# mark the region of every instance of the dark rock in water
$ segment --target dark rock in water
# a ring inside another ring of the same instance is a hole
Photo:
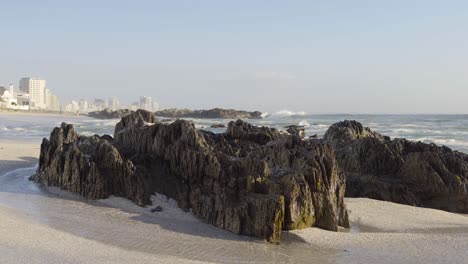
[[[226,125],[222,124],[215,124],[211,125],[211,128],[226,128]]]
[[[405,204],[440,209],[453,212],[468,213],[468,155],[450,149],[444,146],[440,147],[433,144],[427,144],[420,142],[414,142],[403,139],[392,139],[372,131],[355,121],[344,121],[332,125],[326,133],[324,139],[329,140],[335,147],[336,156],[341,168],[345,171],[347,182],[346,195],[350,197],[365,197]]]
[[[107,108],[105,110],[99,111],[90,112],[89,111],[88,116],[99,119],[118,119],[130,114],[134,112],[134,111],[127,109],[122,109],[114,111],[111,110]]]
[[[43,139],[38,170],[33,180],[80,194],[92,199],[102,199],[112,195],[125,197],[140,205],[149,204],[150,195],[158,192],[176,200],[180,208],[191,211],[206,222],[235,233],[260,237],[272,242],[279,242],[282,230],[299,229],[313,226],[336,231],[339,225],[349,227],[348,216],[343,201],[345,186],[344,176],[337,164],[332,146],[322,141],[305,141],[270,128],[254,126],[242,121],[230,122],[225,133],[217,134],[196,129],[193,123],[183,120],[177,120],[170,124],[162,124],[149,112],[140,110],[123,118],[116,126],[113,140],[97,136],[89,137],[79,136],[72,126],[64,123],[53,131],[49,140]]]
[[[304,126],[292,125],[284,127],[288,130],[285,130],[290,134],[294,136],[299,136],[297,137],[304,138],[305,136],[305,130]]]
[[[162,212],[163,210],[164,209],[160,206],[156,206],[156,207],[151,209],[151,212]]]
[[[308,138],[314,139],[318,138],[318,135],[316,134],[313,135]]]
[[[161,117],[180,118],[190,118],[213,119],[262,119],[262,113],[258,111],[249,112],[247,111],[228,109],[215,108],[208,110],[200,110],[178,109],[167,109],[156,112],[156,115]]]

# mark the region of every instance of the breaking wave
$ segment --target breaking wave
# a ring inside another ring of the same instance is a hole
[[[302,111],[295,112],[293,111],[286,110],[282,110],[277,112],[271,115],[276,116],[286,117],[301,116],[305,116],[306,114],[306,112]]]

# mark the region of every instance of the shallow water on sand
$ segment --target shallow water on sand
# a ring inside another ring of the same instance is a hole
[[[12,171],[0,177],[0,203],[17,210],[34,220],[51,227],[81,237],[127,249],[154,254],[174,256],[194,260],[228,263],[331,263],[343,252],[322,249],[303,242],[291,235],[279,245],[270,244],[254,238],[236,235],[201,222],[189,213],[185,213],[171,204],[162,202],[164,211],[160,213],[151,213],[148,208],[140,208],[121,198],[113,198],[109,200],[93,201],[87,201],[77,196],[61,191],[51,190],[30,181],[27,178],[35,172],[35,168],[25,168]]]

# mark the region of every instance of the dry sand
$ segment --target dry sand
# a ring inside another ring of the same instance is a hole
[[[263,263],[280,262],[322,263],[468,263],[468,217],[431,209],[413,207],[366,199],[346,199],[353,229],[333,232],[312,228],[284,233],[284,243],[277,246],[234,235],[205,224],[165,204],[166,211],[155,218],[144,212],[102,207],[107,203],[112,206],[129,207],[128,202],[118,197],[103,201],[101,206],[50,196],[46,197],[19,193],[0,193],[0,263],[192,263],[193,259],[218,262],[243,263],[258,262],[263,259]],[[37,163],[40,142],[19,142],[0,140],[0,175],[15,168],[32,166]],[[34,212],[2,204],[1,200],[10,201],[16,200],[34,202],[38,211]],[[63,211],[69,208],[69,215],[49,215],[46,222],[37,220],[39,215],[56,211],[58,206],[63,206]],[[128,239],[132,241],[130,236],[134,236],[139,243],[132,245],[120,240]],[[85,216],[86,212],[99,220],[92,222]],[[72,232],[69,228],[81,224],[79,232]],[[100,223],[109,219],[115,219],[115,223]],[[210,259],[211,251],[217,251]],[[300,262],[296,256],[304,256]]]
[[[345,252],[345,256],[340,257],[338,262],[347,263],[468,263],[468,219],[465,215],[455,214],[433,209],[415,207],[363,198],[347,198],[345,201],[350,212],[350,220],[353,227],[349,232],[341,232],[337,233],[313,228],[288,232],[286,236],[296,237],[310,244],[329,249],[333,249]]]

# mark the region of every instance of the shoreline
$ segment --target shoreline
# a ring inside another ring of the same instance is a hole
[[[21,140],[7,139],[0,139],[0,176],[7,172],[20,168],[28,167],[32,167],[38,163],[41,142],[34,139]]]
[[[60,113],[59,111],[45,111],[25,110],[16,110],[0,109],[0,115],[20,115],[29,116],[27,115],[36,116],[89,116],[84,114],[76,115],[75,113],[65,112]]]
[[[94,263],[97,259],[102,263],[149,263],[160,262],[183,263],[207,263],[211,258],[218,262],[236,262],[231,259],[217,260],[209,254],[225,254],[223,250],[235,251],[239,247],[239,254],[259,254],[266,258],[283,251],[301,255],[305,250],[318,256],[313,258],[307,257],[313,263],[332,263],[336,262],[357,263],[393,263],[397,262],[426,263],[430,261],[437,263],[464,263],[468,241],[468,216],[433,209],[421,208],[362,198],[346,198],[345,202],[350,212],[351,229],[334,232],[313,228],[283,232],[284,242],[277,247],[246,237],[234,235],[181,214],[178,209],[162,204],[166,210],[158,216],[147,212],[149,208],[141,208],[122,198],[113,197],[102,201],[88,202],[69,200],[61,195],[44,197],[19,193],[0,192],[0,259],[2,263],[60,263],[67,259],[72,263]],[[30,167],[37,163],[41,143],[36,141],[2,140],[0,142],[0,175],[18,168]],[[17,195],[22,203],[24,199],[32,199],[34,207],[19,208],[12,207],[1,201]],[[50,204],[65,202],[64,208],[54,210],[71,211],[71,215],[58,215],[48,216],[47,211],[57,207]],[[85,217],[69,218],[81,212],[95,215],[98,222]],[[137,238],[140,242],[126,241],[128,234]],[[241,253],[245,248],[250,248],[251,253]],[[46,217],[45,220],[38,221],[37,216]],[[112,218],[104,218],[110,214]],[[188,254],[184,248],[190,249]],[[105,221],[117,221],[111,223]]]

